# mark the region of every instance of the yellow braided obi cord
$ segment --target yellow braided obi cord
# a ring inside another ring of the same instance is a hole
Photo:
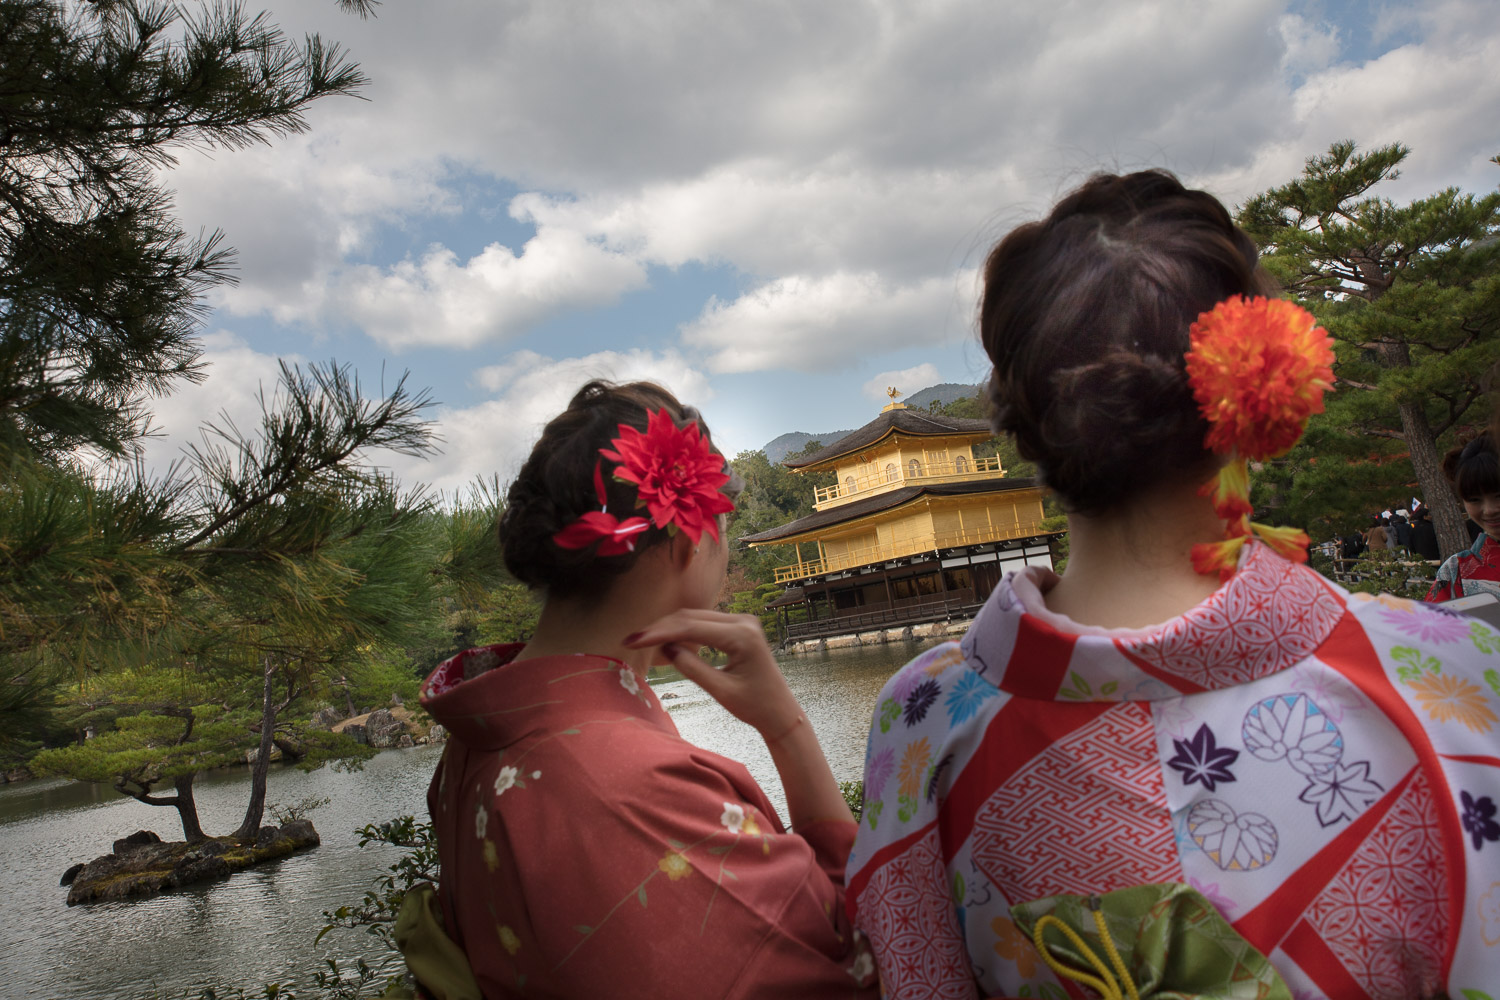
[[[1113,972],[1069,925],[1051,914],[1041,916],[1033,927],[1033,943],[1045,963],[1058,975],[1090,987],[1105,1000],[1140,1000],[1139,993],[1114,944],[1107,928],[1097,897],[1092,897],[1088,903],[1101,941],[1113,968]],[[1077,951],[1099,973],[1098,977],[1064,964],[1053,955],[1044,937],[1046,928],[1055,925]]]

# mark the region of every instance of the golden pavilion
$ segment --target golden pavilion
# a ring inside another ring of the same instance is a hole
[[[1033,478],[1008,479],[998,457],[976,457],[973,446],[994,436],[987,421],[938,416],[893,400],[876,419],[811,456],[785,464],[796,473],[835,471],[835,484],[815,490],[815,512],[784,525],[740,539],[751,546],[790,546],[794,560],[776,569],[775,582],[787,584],[787,592],[767,606],[776,608],[786,640],[815,638],[968,616],[978,609],[1005,573],[1027,564],[1051,566],[1050,532],[1042,530],[1044,489]]]

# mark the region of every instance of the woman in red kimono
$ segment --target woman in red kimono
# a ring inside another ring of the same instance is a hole
[[[428,795],[442,869],[439,899],[444,928],[465,952],[484,997],[738,998],[873,997],[873,960],[845,917],[842,882],[855,825],[814,735],[767,648],[757,619],[712,612],[728,562],[721,516],[732,509],[729,474],[696,415],[654,384],[587,384],[548,426],[509,490],[499,536],[508,570],[545,596],[539,624],[529,643],[472,649],[440,665],[423,685],[423,706],[451,735]],[[783,783],[792,832],[742,765],[684,742],[646,681],[646,667],[667,660],[763,735]],[[715,670],[691,652],[706,644],[729,654],[728,666]]]
[[[1248,466],[1290,449],[1332,380],[1330,342],[1305,311],[1272,297],[1253,244],[1215,198],[1156,171],[1091,179],[1041,220],[1008,234],[987,258],[980,321],[997,421],[1069,510],[1070,554],[1063,576],[1031,566],[1002,580],[960,642],[938,645],[898,672],[882,691],[871,729],[860,834],[848,868],[850,909],[871,940],[889,998],[1085,997],[1077,982],[1056,971],[1034,937],[1052,907],[1105,919],[1113,900],[1185,899],[1195,915],[1181,939],[1132,968],[1142,995],[1201,994],[1163,980],[1204,969],[1216,976],[1207,995],[1349,1000],[1500,996],[1500,634],[1484,624],[1416,602],[1348,593],[1307,568],[1301,533],[1250,524]],[[1163,937],[1140,933],[1141,921],[1115,919],[1109,936],[1132,961]]]
[[[1454,448],[1444,457],[1443,470],[1470,519],[1481,527],[1482,533],[1468,550],[1452,555],[1439,566],[1434,583],[1424,600],[1438,602],[1485,593],[1500,597],[1500,457],[1496,451],[1490,431],[1485,431],[1464,445]]]

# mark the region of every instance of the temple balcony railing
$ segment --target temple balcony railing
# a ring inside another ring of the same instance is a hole
[[[971,616],[982,605],[972,589],[960,589],[943,594],[835,610],[831,617],[793,621],[784,626],[784,638],[788,641],[820,638],[868,630],[926,623],[961,616]]]
[[[875,563],[952,548],[1031,537],[1041,533],[1040,523],[1035,520],[1006,526],[989,526],[930,534],[883,544],[861,547],[811,560],[802,560],[775,569],[775,583],[782,584]]]
[[[876,474],[849,478],[832,486],[815,489],[815,510],[821,510],[845,501],[891,491],[913,483],[958,482],[991,478],[1004,473],[998,456],[969,459],[961,456],[952,461],[935,463],[910,460],[905,463],[890,463],[891,467]]]

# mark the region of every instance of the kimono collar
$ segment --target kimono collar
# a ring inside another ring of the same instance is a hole
[[[1315,651],[1339,623],[1346,611],[1346,594],[1309,568],[1292,563],[1257,541],[1246,544],[1238,571],[1208,599],[1171,621],[1141,629],[1109,629],[1083,625],[1046,609],[1042,594],[1057,579],[1051,571],[1031,566],[1004,579],[981,610],[962,641],[962,650],[974,669],[1000,689],[1018,695],[1049,700],[1094,701],[1155,700],[1236,685],[1289,668]]]
[[[610,657],[583,654],[543,657],[513,662],[524,644],[497,644],[467,650],[438,665],[421,687],[421,705],[430,715],[464,743],[479,749],[500,749],[535,731],[542,719],[557,721],[580,716],[597,717],[603,714],[638,718],[675,734],[675,727],[648,685],[641,682],[632,667]]]

